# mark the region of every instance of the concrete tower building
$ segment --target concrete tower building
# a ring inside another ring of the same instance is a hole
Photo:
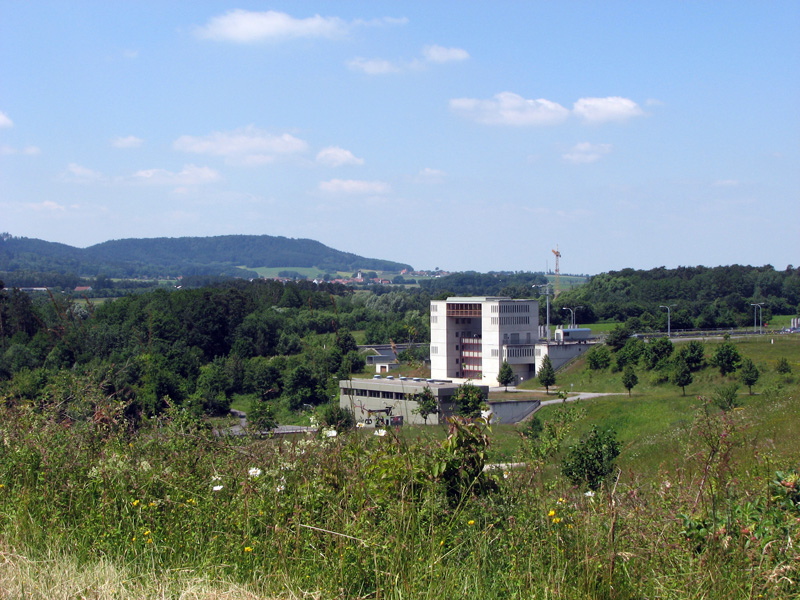
[[[534,300],[517,300],[506,297],[451,297],[444,301],[431,301],[431,377],[435,379],[470,379],[486,385],[497,385],[497,376],[504,360],[512,366],[518,382],[534,377],[536,371],[537,357],[543,350],[547,354],[547,345],[537,347],[539,326],[539,315],[538,302]]]

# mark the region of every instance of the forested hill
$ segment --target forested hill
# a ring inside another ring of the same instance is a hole
[[[209,237],[159,238],[112,240],[82,249],[62,244],[4,234],[0,238],[0,271],[42,271],[62,273],[73,273],[83,276],[95,276],[101,273],[113,277],[125,277],[171,275],[219,275],[254,276],[255,272],[244,270],[237,267],[316,267],[324,271],[353,271],[359,269],[386,271],[411,270],[411,266],[391,261],[364,257],[336,250],[310,239],[296,239],[263,235],[236,235]]]
[[[604,273],[592,277],[588,283],[558,297],[557,306],[582,305],[582,321],[587,322],[605,319],[624,321],[633,318],[641,319],[645,328],[652,317],[665,321],[666,311],[660,306],[670,306],[672,310],[672,326],[707,328],[753,324],[753,303],[763,303],[763,318],[765,324],[772,315],[795,315],[800,309],[800,269],[790,265],[780,272],[769,265],[760,267],[732,265],[708,268],[703,266],[668,269],[662,267],[649,270],[626,269]]]

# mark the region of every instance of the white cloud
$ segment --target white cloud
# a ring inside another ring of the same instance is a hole
[[[562,155],[563,160],[577,164],[584,164],[596,162],[604,155],[610,153],[612,149],[611,144],[594,144],[587,142],[583,142],[575,145],[569,152]]]
[[[503,92],[496,95],[491,100],[483,100],[464,98],[450,100],[450,109],[465,117],[484,124],[494,124],[520,126],[537,125],[548,125],[563,122],[569,115],[569,110],[557,103],[544,99],[530,100],[511,92]]]
[[[582,98],[575,102],[572,111],[586,122],[596,123],[610,121],[620,121],[644,114],[642,110],[637,103],[629,99],[621,97],[608,97],[604,98]]]
[[[61,212],[65,211],[66,209],[64,206],[52,201],[44,201],[40,203],[30,204],[26,205],[32,209],[38,211]]]
[[[438,169],[425,167],[421,170],[416,177],[416,181],[420,183],[425,183],[429,184],[442,182],[446,176],[445,172]]]
[[[306,142],[289,134],[275,135],[259,130],[251,125],[247,127],[228,132],[217,132],[204,136],[195,136],[185,135],[178,138],[173,144],[174,149],[181,151],[193,153],[227,157],[237,164],[248,166],[254,166],[272,162],[278,155],[286,155],[305,151],[307,147]]]
[[[13,155],[18,154],[27,155],[31,156],[40,154],[41,152],[40,148],[33,146],[28,146],[24,148],[20,149],[15,148],[7,145],[2,145],[4,146],[0,146],[0,155]]]
[[[118,137],[112,140],[112,145],[117,148],[136,148],[142,146],[143,140],[135,136],[128,136],[124,137]]]
[[[182,171],[178,172],[171,172],[164,169],[153,169],[141,170],[137,172],[132,176],[132,181],[157,185],[175,185],[180,186],[197,185],[211,183],[220,179],[219,173],[210,167],[200,167],[190,164],[184,167]]]
[[[358,57],[347,62],[348,68],[355,71],[361,71],[369,75],[377,75],[400,72],[403,69],[398,65],[386,60],[380,59],[367,59]]]
[[[285,13],[274,11],[258,12],[236,9],[219,16],[212,17],[205,26],[196,29],[197,35],[204,39],[242,43],[247,43],[271,40],[281,40],[295,38],[334,38],[343,37],[348,31],[349,25],[339,18],[317,16],[301,19],[295,18]]]
[[[316,159],[319,163],[327,166],[336,167],[347,165],[364,165],[364,159],[355,157],[350,151],[339,147],[331,146],[323,149],[318,153]]]
[[[465,60],[469,58],[469,54],[466,50],[459,48],[447,48],[437,45],[428,45],[423,48],[423,54],[426,59],[431,62],[440,63]]]
[[[8,128],[13,127],[13,123],[12,121],[4,112],[0,111],[0,128]]]
[[[103,180],[104,178],[101,173],[74,163],[70,163],[67,168],[67,177],[73,181],[86,182],[94,182]]]
[[[360,195],[369,194],[387,194],[390,190],[390,186],[383,182],[375,181],[349,180],[334,179],[319,183],[319,189],[324,192],[342,194],[356,194]]]

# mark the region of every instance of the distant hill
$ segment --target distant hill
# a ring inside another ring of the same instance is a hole
[[[323,271],[354,271],[358,269],[384,271],[413,270],[410,265],[384,260],[364,257],[336,250],[310,239],[296,239],[263,235],[238,235],[203,237],[128,239],[108,241],[83,249],[63,244],[2,234],[0,238],[0,271],[27,271],[71,273],[86,277],[101,274],[114,277],[201,275],[257,276],[255,272],[240,268],[279,267],[315,267]]]

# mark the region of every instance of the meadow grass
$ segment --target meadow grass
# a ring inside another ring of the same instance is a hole
[[[546,433],[536,441],[509,425],[494,426],[487,439],[481,426],[406,428],[380,436],[357,431],[281,440],[222,437],[178,409],[133,431],[127,430],[114,405],[103,406],[108,419],[83,422],[64,419],[64,406],[23,405],[5,398],[0,407],[0,587],[3,598],[499,598],[628,599],[791,598],[800,595],[800,552],[794,543],[800,533],[800,479],[796,430],[800,409],[796,379],[765,371],[754,396],[741,395],[742,409],[723,414],[687,390],[686,398],[668,384],[635,387],[633,397],[619,396],[541,409]],[[593,425],[616,428],[622,447],[618,471],[595,493],[560,476],[559,458]],[[796,346],[773,344],[741,345],[742,352],[767,367]],[[480,475],[482,465],[497,459],[526,463],[524,467]],[[708,393],[721,381],[709,370],[694,391]]]

